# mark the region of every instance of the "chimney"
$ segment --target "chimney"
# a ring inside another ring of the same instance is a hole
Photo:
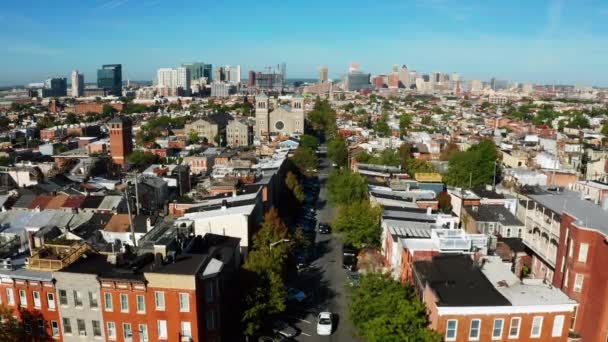
[[[432,206],[431,208],[430,206],[426,208],[426,215],[432,215]]]

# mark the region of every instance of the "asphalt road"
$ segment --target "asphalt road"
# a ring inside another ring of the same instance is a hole
[[[348,302],[346,284],[346,272],[342,267],[342,245],[337,235],[333,234],[323,235],[318,233],[315,238],[315,258],[308,269],[301,271],[289,285],[305,292],[309,298],[305,303],[288,303],[288,316],[293,324],[302,332],[295,339],[299,341],[358,341],[353,336],[353,328],[347,318],[347,308]],[[318,222],[331,222],[336,213],[336,209],[327,204],[327,197],[326,180],[331,167],[324,157],[320,162],[319,173],[320,191],[317,206],[316,218]],[[329,336],[319,336],[316,332],[316,317],[318,312],[327,311],[334,313],[334,332]]]

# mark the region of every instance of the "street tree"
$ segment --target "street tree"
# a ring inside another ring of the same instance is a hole
[[[327,183],[328,198],[330,203],[338,205],[359,201],[366,199],[368,190],[366,180],[358,173],[352,172],[348,170],[336,170],[331,173],[328,178]]]
[[[360,284],[352,289],[348,312],[349,318],[355,327],[358,335],[367,341],[374,342],[412,342],[416,341],[433,342],[442,342],[442,336],[428,328],[429,322],[426,308],[423,302],[419,300],[411,285],[401,283],[395,280],[389,274],[369,273],[361,276]]]
[[[492,141],[488,140],[484,140],[473,146],[464,152],[457,152],[453,154],[449,161],[449,168],[445,178],[446,183],[453,186],[462,187],[475,187],[493,183],[495,166],[497,155],[496,149]]]
[[[312,176],[315,172],[318,162],[317,156],[314,151],[308,148],[300,146],[296,150],[291,158],[294,164],[300,173],[307,176]]]
[[[342,204],[339,208],[338,213],[332,224],[332,226],[335,230],[344,234],[344,241],[358,247],[364,247],[371,246],[375,247],[379,246],[380,242],[381,229],[380,224],[380,217],[382,208],[370,205],[369,201],[365,200],[351,202],[347,204]]]
[[[305,134],[300,137],[300,141],[299,146],[305,147],[315,151],[317,150],[319,144],[319,140],[314,136],[306,134]]]
[[[327,146],[327,154],[329,159],[340,167],[345,167],[348,163],[348,145],[346,141],[343,137],[340,136],[330,140]]]

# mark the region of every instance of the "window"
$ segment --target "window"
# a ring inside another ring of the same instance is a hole
[[[36,291],[33,292],[33,297],[34,307],[37,308],[41,308],[41,301],[40,292]]]
[[[26,333],[31,333],[31,321],[29,319],[25,318],[23,320],[24,329]]]
[[[213,309],[207,311],[207,329],[210,330],[214,330],[216,326],[217,325],[216,320],[215,310]]]
[[[565,316],[563,315],[558,315],[554,317],[552,332],[552,337],[561,337],[563,329]]]
[[[129,311],[128,296],[127,294],[120,294],[120,300],[121,312],[127,312]]]
[[[509,337],[510,338],[518,338],[519,336],[519,330],[521,322],[521,318],[517,317],[513,317],[510,322]]]
[[[98,293],[89,291],[88,293],[90,306],[92,308],[98,308],[99,306],[99,297]]]
[[[494,321],[493,328],[492,339],[495,340],[499,340],[502,338],[504,322],[504,319],[495,319]]]
[[[589,247],[588,243],[580,243],[579,246],[578,258],[578,262],[585,263],[587,259],[588,251]]]
[[[164,320],[158,320],[157,322],[158,338],[161,339],[167,339],[167,322]]]
[[[86,336],[86,332],[85,321],[82,319],[77,319],[77,323],[78,335],[81,336]]]
[[[535,316],[533,319],[531,333],[531,337],[536,338],[540,337],[541,335],[542,329],[543,317],[541,316]]]
[[[143,295],[138,295],[136,296],[137,308],[137,312],[140,313],[145,313],[145,299]]]
[[[457,332],[457,320],[451,319],[447,320],[446,331],[446,341],[454,341],[456,340]]]
[[[47,305],[49,310],[55,310],[55,305],[54,294],[52,293],[47,293]]]
[[[13,305],[15,304],[14,297],[14,293],[12,288],[8,288],[6,289],[7,297],[7,302],[9,305]]]
[[[182,336],[187,337],[191,337],[191,323],[189,322],[181,322],[181,332]]]
[[[92,324],[93,336],[96,337],[100,337],[102,336],[101,329],[100,321],[96,320],[92,320]]]
[[[19,290],[19,294],[20,306],[25,307],[27,306],[27,298],[25,290]]]
[[[155,292],[155,301],[156,309],[159,310],[164,310],[165,306],[165,303],[164,292],[160,292],[159,291]]]
[[[139,324],[139,328],[140,342],[148,342],[148,332],[147,325],[145,324]]]
[[[45,332],[45,324],[43,319],[38,319],[37,321],[37,325],[38,333],[39,335],[43,335]]]
[[[60,290],[58,291],[59,295],[60,305],[65,306],[67,306],[68,305],[67,292],[66,290]]]
[[[212,303],[214,300],[214,281],[208,281],[205,290],[205,299],[207,303]]]
[[[574,244],[574,240],[572,239],[570,239],[569,251],[568,252],[568,257],[571,258],[573,257]]]
[[[189,297],[188,293],[180,293],[179,296],[179,302],[180,312],[188,312],[190,311],[189,304]]]
[[[52,336],[54,337],[58,337],[59,335],[59,326],[57,321],[51,321],[51,326]]]
[[[132,331],[131,324],[129,323],[123,323],[123,336],[125,340],[131,340],[132,336]]]
[[[470,330],[469,337],[470,340],[477,340],[479,339],[480,331],[481,320],[477,319],[472,319],[474,320],[471,320]]]
[[[104,300],[105,310],[108,311],[113,311],[112,294],[110,293],[105,293],[104,296]]]
[[[114,322],[107,322],[107,330],[108,338],[111,339],[116,339],[116,326]]]
[[[583,284],[584,276],[583,274],[576,274],[575,278],[574,287],[574,291],[577,292],[581,292]]]
[[[73,292],[74,300],[74,305],[77,307],[83,307],[83,300],[82,293],[79,291],[74,290]]]
[[[567,269],[565,270],[564,279],[564,286],[566,289],[569,285],[569,269]]]
[[[72,334],[71,322],[69,318],[63,318],[62,321],[63,326],[64,334]]]

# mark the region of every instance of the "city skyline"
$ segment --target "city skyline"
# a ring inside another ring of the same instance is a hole
[[[69,77],[72,70],[80,70],[91,83],[100,64],[123,64],[123,80],[152,80],[157,69],[192,61],[201,61],[215,65],[240,65],[244,73],[284,61],[289,65],[289,78],[317,78],[319,65],[327,65],[330,79],[345,75],[349,62],[359,61],[363,71],[374,74],[389,73],[393,64],[405,64],[424,73],[436,71],[460,73],[465,78],[487,80],[493,78],[541,84],[581,84],[608,87],[608,74],[604,72],[608,29],[602,22],[608,15],[608,6],[597,1],[570,3],[558,0],[529,3],[523,2],[454,3],[440,0],[407,2],[387,1],[380,4],[357,2],[308,3],[305,7],[273,1],[257,4],[238,3],[231,12],[231,25],[224,25],[223,6],[214,3],[112,0],[82,3],[74,1],[59,4],[36,2],[27,8],[16,3],[6,4],[0,19],[0,36],[7,47],[0,57],[0,86],[20,85],[40,81],[48,77]],[[213,35],[207,34],[212,27],[217,27]],[[204,20],[196,13],[206,13]]]

